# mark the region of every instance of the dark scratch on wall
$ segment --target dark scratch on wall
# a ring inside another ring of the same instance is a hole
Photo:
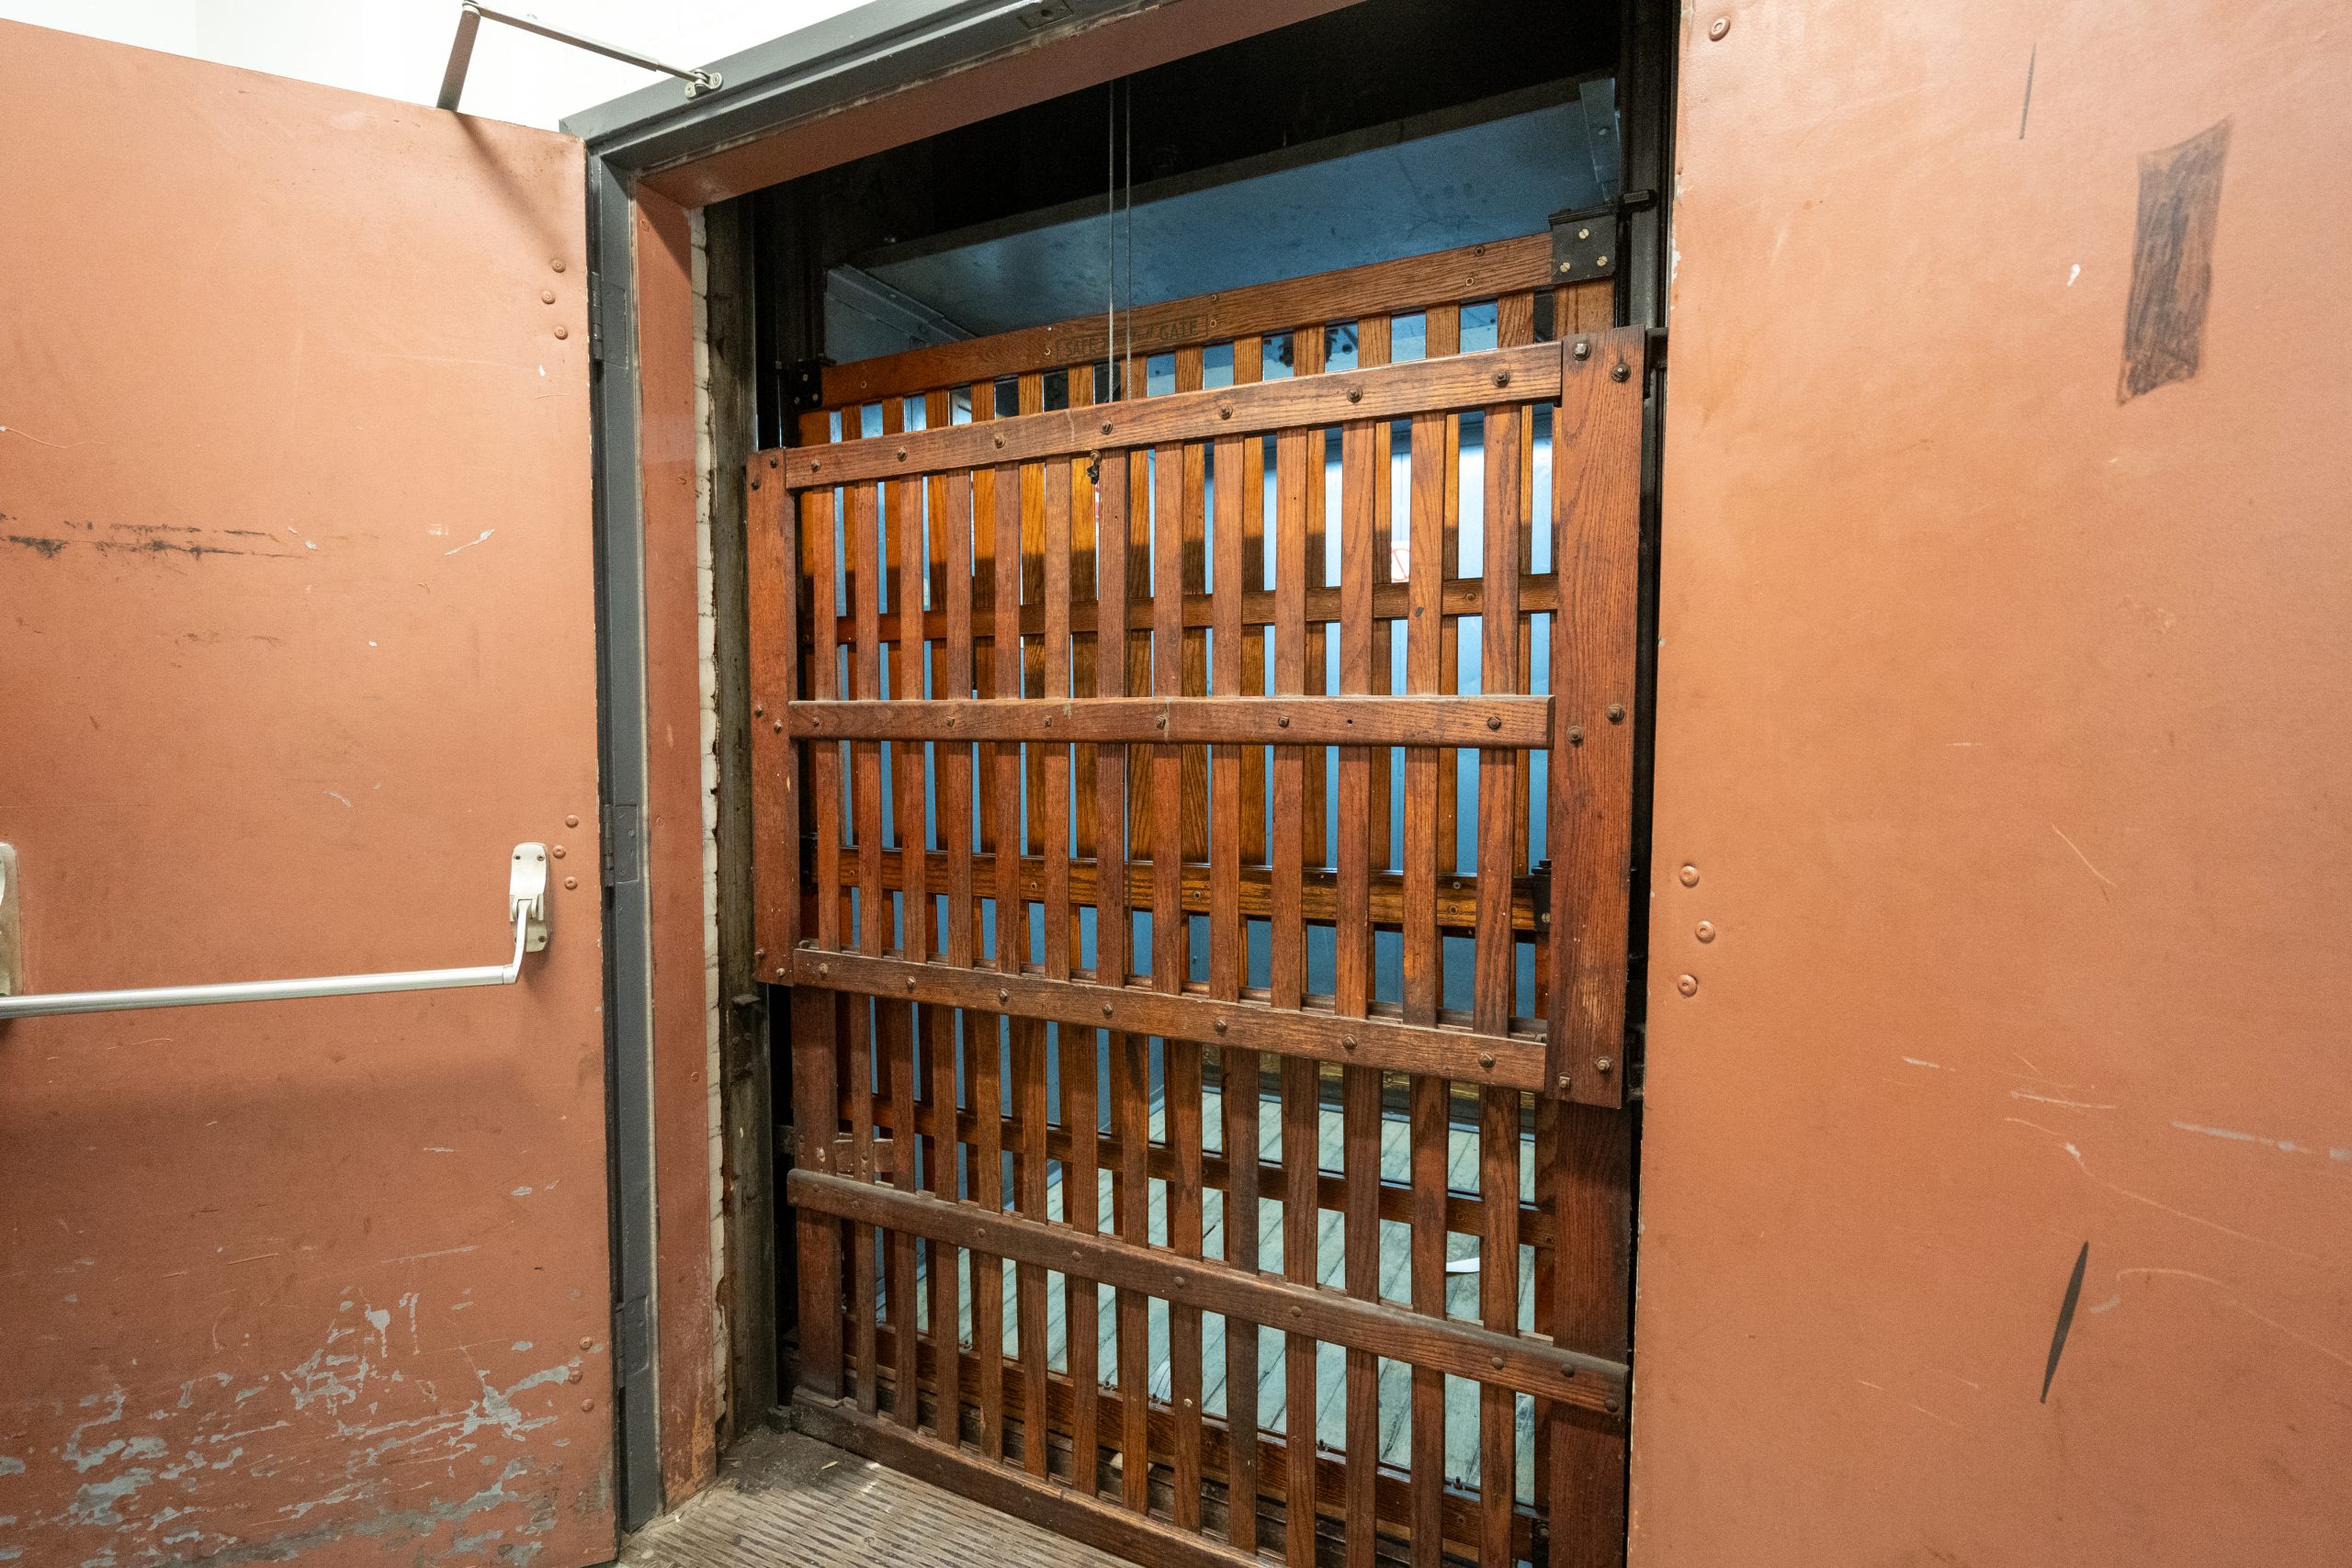
[[[2020,141],[2026,137],[2036,64],[2038,61],[2038,41],[2030,51],[2029,67],[2026,74],[2018,135]]]
[[[2047,1360],[2040,1401],[2045,1404],[2078,1302],[2086,1268],[2088,1244],[2086,1239],[2079,1251],[2061,1304]]]
[[[8,543],[33,550],[45,558],[54,558],[65,547],[68,541],[55,538],[13,534],[4,536]]]
[[[2226,118],[2194,138],[2140,157],[2138,208],[2118,398],[2120,403],[2198,373],[2211,283],[2211,255],[2232,122]]]

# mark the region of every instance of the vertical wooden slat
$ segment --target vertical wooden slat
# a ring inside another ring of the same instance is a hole
[[[809,694],[813,699],[842,696],[838,634],[836,547],[840,525],[838,491],[820,490],[802,493],[802,545],[808,555],[811,586]],[[837,742],[811,742],[812,800],[817,824],[815,841],[815,929],[818,946],[835,950],[842,946],[841,851],[842,831],[841,749]]]
[[[1563,398],[1555,413],[1553,452],[1555,558],[1563,604],[1553,622],[1554,746],[1548,835],[1554,868],[1554,991],[1547,1055],[1550,1082],[1583,1102],[1622,1104],[1629,875],[1638,600],[1642,344],[1636,333],[1589,333],[1593,348],[1587,359],[1565,355]]]
[[[1090,457],[1073,461],[1071,482],[1072,502],[1069,570],[1074,603],[1082,604],[1096,600],[1097,498],[1094,475],[1099,471],[1099,461]],[[1090,860],[1094,852],[1098,812],[1095,798],[1095,747],[1089,744],[1077,747],[1074,772],[1074,855]],[[1079,697],[1094,696],[1099,631],[1074,637],[1071,650],[1072,693]],[[1069,401],[1072,408],[1087,407],[1095,401],[1095,367],[1082,365],[1069,371]]]
[[[999,692],[1012,695],[1025,692],[1025,655],[1020,628],[1032,481],[1043,482],[1038,465],[997,468],[995,669]],[[1013,1014],[1007,1019],[1017,1138],[1014,1161],[1015,1207],[1023,1215],[1042,1220],[1046,1213],[1047,1108],[1043,1055],[1043,1022]],[[1021,885],[1021,852],[1024,845],[1024,746],[1004,742],[995,747],[998,793],[997,925],[999,969],[1009,974],[1025,970],[1030,953],[1028,908]],[[1017,1350],[1023,1384],[1023,1465],[1035,1476],[1047,1473],[1043,1415],[1047,1381],[1045,1270],[1034,1263],[1016,1264]],[[1037,548],[1042,555],[1042,489],[1037,487]]]
[[[971,697],[974,689],[972,522],[972,479],[967,473],[949,474],[936,493],[943,513],[944,620],[944,663],[933,686],[940,696],[957,699]],[[968,742],[938,742],[939,786],[936,817],[948,870],[945,951],[948,963],[968,968],[975,961],[975,913],[972,853],[973,751]]]
[[[1327,433],[1319,429],[1306,433],[1307,451],[1305,492],[1305,537],[1302,554],[1307,588],[1328,586],[1328,519],[1326,501]],[[1329,748],[1306,748],[1302,763],[1303,853],[1306,863],[1319,867],[1329,863],[1327,827]],[[1328,646],[1326,624],[1318,619],[1306,625],[1301,692],[1317,695],[1328,692]],[[1294,333],[1294,372],[1300,377],[1322,374],[1326,367],[1327,329],[1319,323]]]
[[[1450,412],[1443,416],[1443,439],[1439,454],[1442,473],[1433,477],[1442,498],[1438,555],[1440,581],[1459,578],[1461,567],[1459,528],[1461,415]],[[1436,824],[1441,875],[1459,871],[1458,794],[1460,763],[1457,751],[1442,749],[1438,754]],[[1430,308],[1426,316],[1427,354],[1433,358],[1461,353],[1461,307],[1452,304]],[[1439,618],[1439,677],[1435,691],[1450,694],[1459,691],[1459,626],[1453,617]]]
[[[877,496],[875,485],[862,482],[848,488],[846,552],[852,573],[849,585],[854,613],[853,693],[861,701],[879,696],[880,640],[879,623],[883,543],[877,525]],[[860,952],[880,955],[886,949],[888,898],[882,881],[882,827],[879,742],[852,741],[854,810],[858,864],[857,942]],[[852,1290],[858,1403],[867,1415],[878,1409],[876,1246],[874,1228],[860,1224],[852,1227]],[[875,1010],[867,998],[857,997],[849,1003],[849,1096],[853,1153],[861,1179],[873,1180]]]
[[[1436,881],[1440,867],[1438,775],[1443,752],[1423,746],[1406,750],[1403,852],[1402,1014],[1408,1022],[1434,1023],[1440,1010],[1442,954],[1436,919]],[[1448,418],[1441,414],[1420,414],[1411,422],[1408,554],[1407,687],[1417,694],[1441,689],[1442,541],[1447,507]],[[1416,1075],[1410,1090],[1412,1207],[1410,1224],[1410,1295],[1415,1311],[1443,1315],[1447,1252],[1445,1213],[1449,1141],[1449,1087],[1442,1077]],[[1418,1366],[1413,1370],[1409,1460],[1411,1560],[1416,1568],[1436,1568],[1440,1559],[1445,1451],[1445,1394],[1443,1375]]]
[[[924,697],[926,653],[922,633],[926,584],[924,522],[921,482],[908,479],[885,486],[886,524],[898,546],[889,592],[898,626],[891,685],[892,701],[920,703]],[[928,781],[923,743],[894,743],[890,769],[897,838],[901,850],[900,944],[903,956],[919,963],[929,960],[933,911],[928,895],[924,819]],[[919,1179],[914,1116],[918,1088],[915,1043],[920,1019],[914,1004],[893,1002],[877,1005],[878,1039],[885,1044],[886,1077],[895,1121],[892,1175],[900,1190],[915,1190]],[[895,1329],[895,1419],[910,1429],[917,1422],[917,1238],[896,1231],[889,1235],[888,1308]],[[886,434],[904,426],[904,400],[892,398],[886,409]]]
[[[1251,437],[1241,443],[1243,508],[1240,522],[1240,569],[1244,592],[1261,592],[1265,586],[1265,445],[1262,437]],[[1267,864],[1267,751],[1254,746],[1243,749],[1240,773],[1242,853],[1248,864]],[[1240,694],[1259,696],[1267,693],[1266,631],[1261,626],[1250,626],[1241,636]],[[1236,340],[1233,345],[1233,374],[1236,386],[1255,384],[1263,378],[1264,339],[1253,336]]]
[[[994,1213],[1003,1209],[1001,1037],[999,1014],[974,1010],[963,1015],[963,1052],[967,1100],[974,1115],[975,1134],[967,1159],[973,1201]],[[999,690],[993,658],[997,638],[979,637],[984,626],[993,628],[994,615],[983,621],[979,610],[997,611],[1001,592],[1018,597],[1017,567],[999,568],[997,544],[1000,501],[996,469],[978,469],[969,476],[972,646],[968,676],[976,694],[991,695]],[[971,1258],[971,1319],[978,1412],[978,1438],[982,1457],[998,1460],[1004,1450],[1002,1260],[976,1252]],[[997,753],[992,747],[970,764],[978,800],[975,826],[958,838],[977,835],[983,849],[998,843]],[[980,381],[970,389],[972,422],[984,423],[994,418],[995,384]],[[965,957],[977,964],[981,957],[978,931],[968,933]],[[1005,933],[1001,906],[995,935],[1001,947]],[[963,874],[968,882],[972,874],[967,858]]]
[[[1127,903],[1128,747],[1106,744],[1097,748],[1097,979],[1100,984],[1123,987],[1128,978],[1130,920]],[[1097,653],[1097,683],[1101,695],[1125,695],[1131,669],[1124,648],[1126,610],[1131,595],[1129,493],[1134,467],[1125,452],[1110,452],[1101,458],[1097,555],[1099,612],[1104,641]],[[1116,1230],[1123,1240],[1148,1245],[1148,1038],[1113,1032],[1107,1035],[1114,1134],[1119,1142],[1119,1166],[1114,1186]],[[1117,1382],[1120,1391],[1122,1501],[1131,1510],[1144,1511],[1148,1499],[1147,1303],[1140,1292],[1122,1288],[1115,1300]]]
[[[775,454],[752,456],[746,473],[746,613],[751,648],[749,666],[752,715],[750,738],[753,778],[775,780],[774,787],[754,789],[752,801],[753,942],[761,961],[752,971],[761,978],[784,976],[799,937],[802,890],[801,862],[802,800],[799,744],[783,734],[783,706],[797,695],[800,579],[796,504],[785,487]]]
[[[1158,695],[1181,695],[1191,659],[1182,612],[1186,558],[1198,546],[1198,521],[1193,511],[1201,460],[1196,446],[1159,447],[1154,459],[1153,688]],[[1184,794],[1184,748],[1163,743],[1151,749],[1156,808],[1153,820],[1153,985],[1162,992],[1181,993],[1189,970],[1188,920],[1182,906],[1185,812],[1172,808]],[[1163,1040],[1164,1133],[1172,1158],[1166,1193],[1170,1247],[1182,1256],[1201,1255],[1201,1048],[1192,1042]],[[1202,1333],[1200,1308],[1179,1301],[1169,1311],[1170,1402],[1173,1423],[1171,1514],[1180,1528],[1198,1529],[1200,1513]],[[1193,353],[1191,367],[1197,380],[1199,355]]]
[[[1369,880],[1372,834],[1370,748],[1340,748],[1337,806],[1335,1012],[1345,1019],[1363,1017],[1371,1000],[1374,962]],[[1378,496],[1374,422],[1358,421],[1342,428],[1340,680],[1342,694],[1369,693],[1372,678],[1374,510]],[[1371,1067],[1350,1066],[1342,1068],[1345,1289],[1366,1299],[1378,1293],[1381,1074]],[[1345,1468],[1346,1560],[1351,1568],[1371,1568],[1374,1559],[1378,1441],[1378,1371],[1376,1356],[1351,1348],[1345,1358]]]
[[[1175,582],[1186,595],[1206,593],[1205,443],[1187,442],[1181,448],[1178,522],[1182,557]],[[1198,863],[1208,853],[1209,813],[1206,749],[1196,744],[1182,748],[1182,856]],[[1182,629],[1181,694],[1206,695],[1208,682],[1207,629],[1194,625]],[[1204,384],[1204,351],[1195,346],[1180,349],[1175,355],[1174,391],[1198,391]]]
[[[1376,588],[1393,581],[1392,432],[1389,421],[1377,421],[1371,425],[1372,511],[1371,581]],[[1373,754],[1367,821],[1372,832],[1371,865],[1374,871],[1395,869],[1391,838],[1393,781],[1390,752],[1384,748]],[[1393,321],[1386,316],[1362,319],[1358,325],[1358,365],[1368,369],[1392,362]],[[1392,692],[1392,623],[1385,618],[1374,621],[1371,628],[1369,692],[1385,695]]]
[[[1220,695],[1240,695],[1250,654],[1242,619],[1242,593],[1256,583],[1248,575],[1246,541],[1253,533],[1262,541],[1262,445],[1258,439],[1227,438],[1215,443],[1214,564],[1211,637],[1216,691]],[[1240,912],[1239,873],[1245,852],[1244,810],[1250,761],[1257,761],[1258,799],[1262,809],[1263,772],[1261,748],[1215,747],[1211,769],[1211,995],[1222,1000],[1237,999],[1247,971],[1247,935]],[[1220,1058],[1223,1142],[1228,1170],[1222,1224],[1226,1262],[1238,1269],[1258,1269],[1260,1055],[1256,1051],[1227,1047]],[[1228,1540],[1248,1551],[1257,1546],[1259,1325],[1229,1317],[1225,1325]],[[1261,343],[1253,337],[1234,344],[1234,381],[1238,386],[1260,378]],[[1255,644],[1262,660],[1262,635]]]
[[[1537,1103],[1538,1195],[1555,1219],[1549,1288],[1538,1301],[1539,1328],[1566,1348],[1622,1359],[1629,1353],[1630,1320],[1624,1282],[1631,1247],[1631,1126],[1624,1113],[1615,1108],[1584,1106],[1547,1096]],[[1626,1444],[1621,1412],[1598,1413],[1554,1404],[1538,1408],[1544,1461],[1537,1473],[1538,1498],[1547,1517],[1551,1540],[1547,1568],[1619,1568],[1624,1559]]]
[[[1273,685],[1279,694],[1305,691],[1308,649],[1305,615],[1311,493],[1320,495],[1321,432],[1291,430],[1277,436],[1277,521]],[[1304,998],[1306,931],[1301,909],[1306,844],[1305,747],[1276,747],[1272,773],[1272,823],[1268,842],[1272,865],[1271,1000],[1275,1007],[1298,1007]],[[1313,1060],[1286,1055],[1282,1072],[1282,1162],[1284,1175],[1283,1260],[1285,1278],[1310,1284],[1318,1281],[1319,1081]],[[1285,1336],[1285,1420],[1286,1556],[1295,1568],[1312,1568],[1315,1540],[1317,1348],[1314,1342],[1294,1333]]]
[[[1474,1026],[1484,1032],[1506,1032],[1514,1010],[1516,937],[1510,921],[1511,864],[1516,835],[1517,758],[1511,750],[1482,750],[1477,780],[1478,919],[1473,984]],[[1516,457],[1521,411],[1514,404],[1486,410],[1481,616],[1481,694],[1490,694],[1514,690],[1518,678],[1520,470]],[[1488,1328],[1518,1331],[1518,1217],[1521,1092],[1491,1088],[1482,1092],[1480,1292],[1482,1320]],[[1480,1393],[1482,1562],[1510,1563],[1516,1464],[1516,1396],[1508,1389],[1483,1384]]]
[[[1515,557],[1512,570],[1522,581],[1532,570],[1532,498],[1534,422],[1532,408],[1523,410],[1516,422],[1515,439],[1502,453],[1489,448],[1489,460],[1508,460],[1515,466],[1518,512],[1514,519]],[[1515,784],[1512,867],[1515,874],[1525,874],[1529,868],[1532,751],[1513,752]],[[1535,343],[1534,296],[1530,292],[1503,295],[1498,301],[1498,347],[1524,346]],[[1532,678],[1532,654],[1528,615],[1521,610],[1515,616],[1516,667],[1512,690],[1528,691]]]

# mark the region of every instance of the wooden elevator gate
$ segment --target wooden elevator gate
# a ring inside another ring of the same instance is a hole
[[[1542,235],[1138,310],[1114,355],[1100,321],[1065,323],[831,369],[797,446],[756,455],[751,471],[758,926],[763,976],[792,987],[790,1201],[797,1213],[800,1420],[812,1431],[1138,1559],[1608,1564],[1623,1558],[1631,1152],[1622,1098],[1644,340],[1611,321],[1607,283],[1555,288]]]

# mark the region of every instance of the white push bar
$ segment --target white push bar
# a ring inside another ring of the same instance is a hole
[[[526,953],[544,950],[548,940],[547,886],[548,852],[544,843],[517,844],[511,861],[508,906],[515,937],[512,957],[503,964],[276,980],[19,996],[12,994],[17,983],[14,964],[0,962],[0,1022],[28,1017],[512,985],[520,977]],[[19,896],[13,852],[0,844],[0,960],[16,956]]]

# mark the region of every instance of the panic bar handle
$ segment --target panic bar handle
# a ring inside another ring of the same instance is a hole
[[[511,985],[519,980],[526,953],[542,951],[548,943],[548,849],[544,843],[526,842],[514,848],[510,869],[508,913],[514,927],[514,953],[504,964],[246,982],[19,996],[19,897],[14,852],[0,844],[0,1023],[21,1018],[256,1001],[266,1001]]]

